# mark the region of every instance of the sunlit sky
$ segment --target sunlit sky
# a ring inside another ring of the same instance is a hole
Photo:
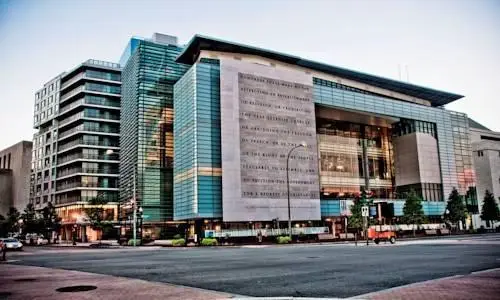
[[[401,70],[401,80],[463,95],[466,97],[449,105],[448,109],[464,112],[490,129],[500,131],[500,17],[500,1],[465,0],[421,1],[375,1],[301,0],[200,1],[144,0],[140,1],[118,0],[99,1],[55,0],[0,0],[0,150],[21,140],[32,140],[34,93],[53,77],[90,58],[117,62],[130,37],[135,36],[150,37],[154,31],[178,36],[181,43],[187,43],[192,36],[197,33],[278,51],[310,59],[395,79],[399,79],[398,65]]]

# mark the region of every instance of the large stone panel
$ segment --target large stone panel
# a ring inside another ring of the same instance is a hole
[[[223,221],[262,221],[277,218],[285,221],[288,217],[286,174],[286,164],[288,151],[300,143],[306,143],[309,147],[296,149],[292,154],[290,161],[290,191],[292,220],[315,220],[320,218],[318,162],[314,105],[312,93],[312,76],[299,71],[279,69],[274,67],[232,60],[221,60],[221,116],[223,187]]]

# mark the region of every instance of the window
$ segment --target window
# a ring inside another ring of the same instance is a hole
[[[480,157],[484,156],[484,155],[483,151],[478,151],[478,157]]]
[[[11,167],[11,153],[9,153],[8,156],[8,165],[7,169],[10,169]]]

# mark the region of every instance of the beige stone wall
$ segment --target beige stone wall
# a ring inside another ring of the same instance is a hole
[[[402,136],[393,138],[394,150],[396,186],[400,186],[418,183],[441,183],[441,179],[439,163],[437,140],[430,135],[422,133],[414,133]]]
[[[297,148],[290,165],[291,216],[293,220],[320,220],[319,187],[315,117],[312,95],[312,76],[301,72],[279,69],[267,66],[230,59],[221,59],[220,67],[221,89],[221,143],[222,157],[223,221],[269,221],[275,218],[283,220],[289,219],[286,192],[286,156],[292,147],[304,141],[309,145],[307,149]]]

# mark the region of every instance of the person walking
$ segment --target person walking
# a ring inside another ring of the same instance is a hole
[[[0,249],[2,257],[2,261],[6,261],[6,254],[7,248],[6,250],[6,245],[1,239],[0,241]]]

